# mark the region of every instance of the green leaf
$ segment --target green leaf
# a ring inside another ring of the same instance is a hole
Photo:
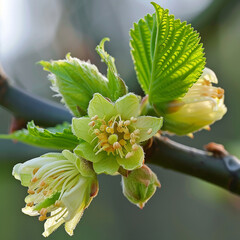
[[[184,96],[190,87],[197,81],[201,74],[205,64],[205,61],[202,44],[199,43],[200,40],[199,35],[192,27],[184,22],[181,23],[179,19],[175,20],[173,15],[169,15],[169,11],[165,10],[155,3],[152,3],[155,8],[156,13],[152,15],[147,15],[137,23],[136,22],[130,32],[131,39],[130,42],[132,55],[138,80],[142,88],[149,97],[149,102],[154,103],[165,102],[177,99]]]
[[[69,123],[65,123],[61,125],[58,125],[54,128],[45,129],[35,126],[34,122],[32,121],[27,124],[27,129],[24,129],[20,130],[8,135],[0,135],[0,138],[5,139],[11,139],[19,141],[27,144],[44,148],[57,149],[61,149],[59,150],[66,149],[73,150],[79,143],[79,141],[75,135],[71,132],[70,124]]]
[[[96,48],[97,53],[99,54],[102,60],[106,63],[108,67],[107,72],[107,77],[109,81],[108,84],[109,91],[110,95],[109,98],[113,101],[115,101],[120,97],[124,95],[128,92],[127,86],[126,86],[124,81],[118,76],[118,73],[115,64],[115,59],[107,53],[104,49],[104,44],[106,41],[110,41],[110,39],[108,38],[104,38]]]
[[[65,60],[61,60],[48,62],[42,61],[40,63],[44,68],[44,70],[51,72],[49,78],[52,84],[52,89],[59,94],[55,96],[61,96],[62,100],[73,114],[78,117],[86,115],[89,101],[92,99],[94,93],[98,92],[106,97],[110,97],[108,86],[108,79],[101,74],[98,70],[96,66],[88,62],[82,61],[76,58],[72,58],[68,53]]]

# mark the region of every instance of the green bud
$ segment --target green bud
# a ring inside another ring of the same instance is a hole
[[[142,209],[147,201],[152,197],[155,192],[157,187],[161,187],[161,185],[157,178],[157,177],[152,171],[152,170],[145,165],[144,165],[140,168],[130,172],[127,177],[123,176],[122,177],[122,181],[123,193],[124,195],[129,201],[138,206]]]

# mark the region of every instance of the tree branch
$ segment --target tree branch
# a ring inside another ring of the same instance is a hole
[[[183,145],[175,142],[165,137],[154,137],[153,142],[150,148],[146,150],[146,162],[192,176],[196,177],[221,187],[236,194],[240,194],[240,161],[234,156],[228,154],[224,156],[220,157],[214,156],[214,154],[210,152],[200,150]]]
[[[7,78],[0,68],[0,105],[2,106],[14,114],[15,117],[23,119],[27,121],[33,120],[39,125],[47,127],[48,126],[54,126],[65,121],[71,121],[72,115],[63,107],[53,102],[42,99],[34,96],[9,84]]]

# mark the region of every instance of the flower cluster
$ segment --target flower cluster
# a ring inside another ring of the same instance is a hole
[[[120,166],[127,170],[133,170],[142,166],[144,161],[144,152],[141,143],[147,140],[156,134],[162,126],[162,118],[147,116],[139,116],[140,112],[140,99],[134,94],[130,93],[120,98],[114,103],[111,102],[96,92],[89,104],[88,111],[88,117],[77,118],[73,118],[72,123],[72,129],[74,134],[78,137],[83,140],[74,151],[78,155],[92,162],[93,162],[93,167],[96,173],[116,174]]]
[[[22,185],[28,187],[28,196],[25,198],[26,206],[22,211],[31,216],[39,216],[39,221],[46,221],[44,225],[45,230],[43,236],[47,237],[62,224],[65,223],[65,229],[69,235],[72,235],[76,225],[79,221],[84,211],[98,192],[98,187],[97,174],[103,173],[115,175],[119,170],[124,171],[131,170],[129,180],[134,179],[134,184],[142,184],[142,179],[135,177],[139,174],[142,175],[142,171],[137,171],[137,169],[147,169],[143,167],[144,159],[144,152],[141,144],[156,134],[162,126],[162,118],[147,116],[139,116],[140,112],[140,98],[132,93],[125,95],[113,103],[96,92],[89,104],[88,111],[88,117],[73,118],[72,123],[72,131],[79,139],[79,144],[73,151],[65,150],[60,153],[50,153],[28,161],[22,164],[18,164],[14,167],[13,172],[14,177],[21,181]],[[158,181],[155,175],[153,182],[153,174],[145,174],[145,180],[151,182],[150,186],[146,185],[145,188],[151,189],[150,193],[145,197],[140,199],[139,206],[143,206],[148,199],[152,196],[155,191]],[[131,202],[136,203],[127,195],[126,186],[130,186],[127,180],[123,180],[123,189],[124,194]]]

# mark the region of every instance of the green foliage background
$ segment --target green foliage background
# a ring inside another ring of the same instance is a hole
[[[212,240],[239,239],[240,207],[240,199],[237,197],[216,188],[205,184],[198,180],[173,172],[158,168],[153,168],[161,181],[162,189],[158,191],[142,211],[132,205],[123,197],[119,183],[120,177],[111,178],[107,176],[100,176],[100,192],[86,211],[74,234],[71,239],[104,239],[166,239],[195,240],[210,239]],[[71,2],[63,0],[58,3],[61,7],[56,9],[62,14],[52,42],[36,50],[39,43],[36,39],[33,45],[29,45],[27,50],[20,54],[15,53],[9,61],[3,59],[3,65],[10,77],[16,80],[15,84],[21,86],[38,95],[51,99],[52,92],[48,89],[50,85],[42,68],[33,64],[41,59],[47,60],[64,58],[65,54],[70,51],[72,55],[85,60],[91,59],[91,62],[97,64],[101,72],[106,70],[104,64],[100,64],[100,59],[94,49],[101,39],[106,36],[111,37],[111,42],[106,45],[106,49],[116,60],[117,69],[123,79],[127,81],[131,90],[140,92],[137,84],[129,51],[128,40],[128,32],[133,22],[144,16],[147,12],[129,20],[129,25],[125,24],[130,13],[143,8],[141,1],[136,2],[137,6],[129,5],[124,1],[96,1],[92,0]],[[229,1],[229,8],[222,9],[219,17],[212,22],[199,29],[206,53],[207,65],[215,71],[219,79],[219,85],[226,90],[226,104],[228,108],[228,114],[222,120],[214,125],[211,132],[204,131],[197,133],[194,140],[179,137],[174,139],[180,142],[201,148],[206,143],[212,141],[223,143],[234,154],[239,154],[240,130],[239,94],[240,90],[239,78],[240,74],[239,61],[240,50],[239,45],[240,38],[239,19],[240,4],[234,6],[233,1]],[[0,227],[1,239],[17,240],[26,239],[42,239],[43,224],[35,218],[27,216],[21,213],[27,189],[23,188],[11,175],[12,168],[17,161],[21,162],[42,154],[44,150],[0,140],[0,190],[1,194],[0,203],[1,216],[0,221]],[[50,7],[47,0],[42,3],[37,2],[29,3],[30,15],[32,20],[41,21],[42,15],[38,19],[37,12],[48,14],[54,19],[55,13],[47,12]],[[0,108],[0,133],[7,133],[11,116],[4,110]],[[49,237],[49,239],[70,239],[62,228]],[[37,29],[41,36],[48,37],[48,32],[45,24],[44,30]],[[181,1],[181,8],[187,8],[186,1]],[[177,8],[175,4],[175,11],[177,14]],[[162,4],[163,0],[156,3]],[[46,16],[46,22],[50,20]],[[180,20],[186,20],[182,16]],[[98,14],[93,15],[97,10]],[[36,33],[32,30],[32,35]]]

